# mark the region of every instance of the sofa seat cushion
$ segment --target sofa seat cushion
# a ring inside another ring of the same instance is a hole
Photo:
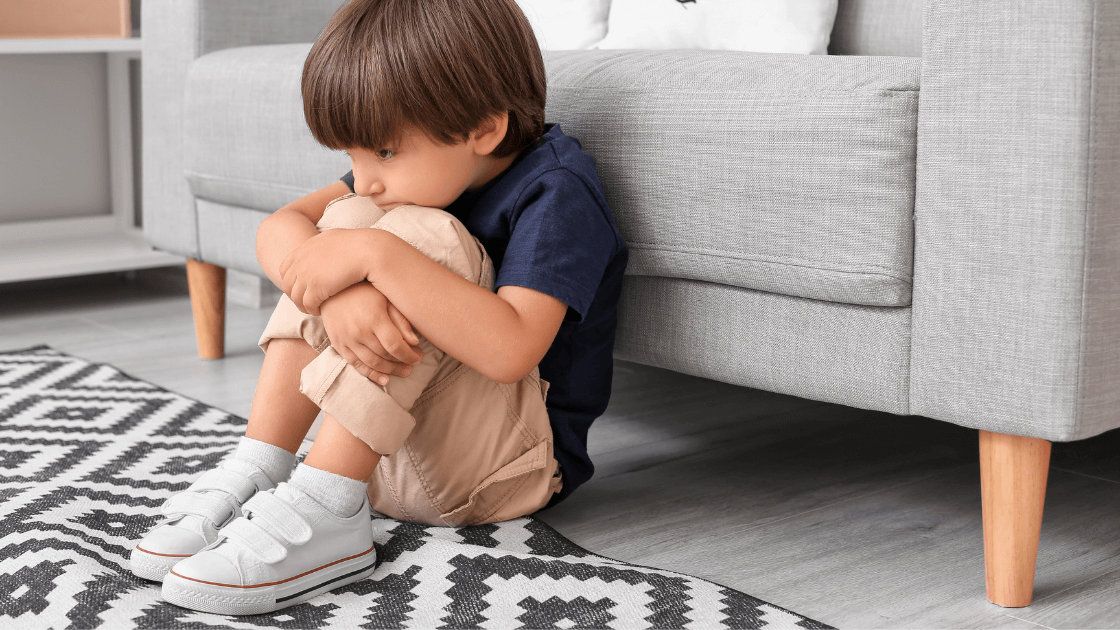
[[[917,112],[920,59],[884,57],[836,57],[713,51],[603,51],[550,52],[545,55],[549,78],[548,116],[593,155],[618,227],[631,250],[627,274],[699,280],[787,295],[860,305],[906,306],[911,298]]]
[[[324,148],[314,140],[304,120],[300,87],[302,67],[311,43],[230,48],[199,57],[190,67],[185,92],[183,132],[185,173],[192,192],[199,199],[270,212],[313,191],[335,182],[350,169],[350,162],[344,153]]]

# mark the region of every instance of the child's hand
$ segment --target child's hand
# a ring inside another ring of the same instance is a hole
[[[320,315],[320,305],[329,298],[344,289],[365,280],[365,276],[361,254],[365,244],[358,230],[337,229],[325,231],[307,240],[288,255],[282,262],[279,268],[283,290],[301,311],[311,315]]]
[[[409,322],[375,287],[366,281],[346,288],[324,302],[322,306],[322,319],[328,336],[334,349],[351,365],[370,380],[385,385],[389,375],[407,376],[411,371],[411,365],[419,362],[423,355],[419,348],[412,347],[420,342]]]

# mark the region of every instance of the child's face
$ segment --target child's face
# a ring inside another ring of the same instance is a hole
[[[422,132],[411,130],[403,134],[400,145],[375,151],[362,148],[351,148],[347,152],[351,159],[354,176],[354,190],[357,195],[371,197],[376,205],[387,211],[402,205],[414,205],[441,208],[448,206],[466,190],[479,187],[501,172],[514,158],[495,158],[489,154],[494,149],[485,138],[473,134],[467,141],[447,146],[434,143]]]

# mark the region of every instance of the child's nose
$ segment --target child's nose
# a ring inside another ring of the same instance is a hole
[[[361,196],[372,196],[378,194],[383,193],[385,189],[384,185],[379,180],[372,178],[355,178],[355,192]]]

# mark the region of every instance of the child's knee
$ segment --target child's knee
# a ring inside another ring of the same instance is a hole
[[[377,207],[370,198],[351,194],[338,198],[330,203],[316,226],[320,231],[331,229],[354,229],[372,227],[390,232],[408,243],[432,259],[464,278],[492,290],[493,275],[492,264],[481,245],[458,219],[442,209],[411,205],[401,206],[387,213]]]
[[[331,201],[327,206],[322,217],[316,226],[319,231],[331,229],[352,229],[369,228],[386,215],[385,211],[376,206],[370,198],[359,196],[352,193]]]
[[[430,258],[462,277],[491,289],[492,279],[492,266],[482,246],[460,221],[444,210],[412,205],[397,207],[386,215],[372,227],[387,231],[407,242]]]

